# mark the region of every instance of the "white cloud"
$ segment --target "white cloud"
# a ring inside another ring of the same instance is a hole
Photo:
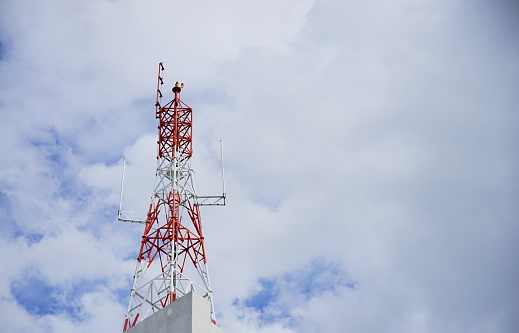
[[[359,332],[508,332],[517,326],[517,266],[512,257],[517,250],[516,108],[519,71],[514,3],[504,1],[494,4],[435,1],[262,1],[244,2],[94,1],[87,3],[20,1],[0,4],[0,155],[0,221],[5,232],[0,241],[5,260],[0,280],[1,319],[9,332],[117,331],[121,329],[126,301],[118,290],[129,287],[142,226],[116,222],[122,156],[128,158],[124,210],[146,211],[153,184],[156,127],[153,108],[157,61],[165,61],[165,88],[177,80],[187,83],[181,98],[194,109],[195,180],[199,194],[217,194],[221,190],[218,140],[224,140],[228,205],[202,211],[217,311],[227,332],[341,332],[347,330]],[[258,279],[272,279],[298,270],[320,257],[340,266],[359,286],[353,291],[346,288],[304,299],[301,294],[286,292],[280,306],[301,317],[296,330],[281,320],[262,326],[258,309],[233,307],[233,301],[249,299],[259,292]],[[27,311],[13,293],[13,281],[36,271],[47,288],[86,285],[78,290],[79,323],[65,311],[38,316]]]

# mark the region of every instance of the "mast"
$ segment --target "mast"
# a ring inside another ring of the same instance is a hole
[[[212,292],[208,271],[206,254],[199,207],[203,205],[225,205],[225,192],[220,196],[196,196],[191,165],[192,150],[192,120],[193,110],[179,98],[184,85],[176,82],[172,90],[174,98],[163,106],[161,104],[164,66],[159,62],[155,110],[155,116],[158,121],[158,145],[156,179],[149,209],[145,220],[132,220],[119,208],[119,220],[144,223],[144,227],[127,314],[125,318],[124,331],[193,290],[209,301],[211,305],[211,321],[216,324]]]

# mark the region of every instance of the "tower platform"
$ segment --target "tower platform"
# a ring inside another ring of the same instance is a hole
[[[148,317],[131,328],[127,329],[124,333],[224,333],[224,331],[211,322],[211,315],[210,302],[205,299],[201,296],[194,292],[189,293],[173,302],[154,314]]]

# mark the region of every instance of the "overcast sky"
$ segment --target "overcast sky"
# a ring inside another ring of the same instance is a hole
[[[164,61],[165,92],[177,81],[186,83],[180,98],[194,109],[194,168],[198,195],[220,194],[219,140],[224,140],[227,207],[203,207],[202,218],[218,323],[228,333],[390,332],[399,333],[515,332],[519,326],[519,183],[518,179],[519,123],[519,5],[518,1],[374,0],[322,0],[60,1],[0,0],[0,248],[3,260],[0,270],[0,321],[3,332],[121,332],[143,226],[116,221],[123,156],[128,159],[124,210],[146,211],[153,186],[157,133],[154,111],[157,64]]]

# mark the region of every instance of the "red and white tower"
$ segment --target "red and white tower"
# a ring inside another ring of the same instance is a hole
[[[118,216],[121,221],[141,222],[145,224],[137,262],[128,310],[124,325],[124,331],[193,290],[211,303],[211,320],[215,323],[214,307],[207,263],[207,259],[199,207],[203,205],[225,205],[225,192],[220,196],[196,196],[191,165],[192,150],[192,120],[193,110],[180,99],[180,94],[184,85],[177,82],[173,88],[174,98],[162,106],[161,104],[164,66],[159,63],[155,117],[159,120],[158,131],[158,152],[155,184],[147,216],[141,219],[136,218],[137,215],[119,210]]]

